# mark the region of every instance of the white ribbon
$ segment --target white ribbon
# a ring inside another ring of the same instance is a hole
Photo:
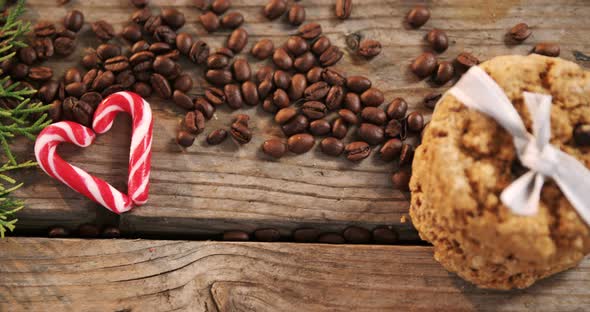
[[[527,92],[523,92],[524,101],[532,117],[533,134],[528,133],[523,122],[518,113],[504,92],[486,72],[475,65],[465,74],[449,92],[467,107],[474,109],[492,118],[513,136],[513,141],[519,158],[522,164],[530,170],[515,181],[502,192],[501,201],[515,213],[521,215],[533,215],[537,213],[541,190],[546,178],[550,178],[555,181],[563,193],[586,223],[590,226],[590,189],[587,185],[590,181],[590,171],[575,158],[563,152],[549,143],[551,133],[550,116],[552,97],[548,95]]]

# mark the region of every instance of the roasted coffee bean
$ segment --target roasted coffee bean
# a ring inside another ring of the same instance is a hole
[[[287,10],[287,1],[285,0],[269,0],[269,1],[265,6],[263,12],[263,13],[268,19],[273,20],[283,15]]]
[[[475,56],[468,52],[462,52],[457,56],[456,61],[463,69],[467,69],[473,66],[479,65],[479,61]]]
[[[558,44],[545,42],[543,43],[538,43],[534,48],[533,53],[538,54],[550,57],[558,57],[560,54],[560,47]]]
[[[331,45],[330,41],[327,37],[323,36],[319,36],[314,42],[311,48],[311,50],[315,55],[319,56],[323,54]]]
[[[361,139],[365,141],[371,145],[375,145],[379,144],[384,141],[385,134],[383,128],[373,124],[367,123],[362,123],[358,130],[358,134]]]
[[[317,136],[321,136],[329,134],[331,130],[331,126],[329,122],[327,120],[323,119],[318,119],[320,120],[315,120],[310,123],[309,127],[312,134]]]
[[[330,86],[325,82],[323,81],[319,81],[307,87],[304,91],[304,96],[306,100],[311,101],[319,101],[324,99],[330,90]]]
[[[224,69],[211,69],[213,70],[208,70],[205,77],[208,82],[214,85],[221,86],[228,84],[232,81],[232,75],[231,71]]]
[[[341,107],[344,100],[345,94],[344,88],[341,86],[336,85],[331,87],[325,99],[325,103],[329,110],[335,110],[340,108]]]
[[[39,81],[46,81],[52,78],[53,76],[53,71],[50,67],[42,66],[38,66],[36,67],[32,67],[28,72],[28,78],[32,80]]]
[[[293,65],[295,69],[299,72],[303,73],[307,72],[316,65],[316,58],[313,53],[309,52],[305,52],[304,54],[300,56],[295,59]]]
[[[66,37],[60,37],[55,39],[54,44],[55,53],[56,53],[61,56],[66,56],[72,54],[76,48],[74,40]]]
[[[287,151],[287,147],[286,145],[281,139],[277,138],[273,138],[265,141],[262,146],[262,151],[266,154],[272,157],[277,159],[282,157],[283,156],[284,156]]]
[[[293,4],[289,10],[288,15],[288,20],[290,24],[294,26],[298,26],[302,24],[305,20],[306,16],[306,12],[304,7],[302,5],[298,4]]]
[[[350,110],[348,109],[340,109],[338,112],[339,117],[343,119],[347,124],[352,125],[356,125],[359,121],[359,120],[356,114]]]
[[[235,53],[239,53],[243,50],[246,45],[248,41],[248,35],[247,31],[243,28],[238,28],[233,31],[228,38],[226,43],[227,47],[233,51]]]
[[[335,12],[336,16],[340,19],[346,19],[350,17],[352,10],[352,0],[338,0],[336,1]]]
[[[121,54],[121,47],[117,45],[113,44],[106,43],[99,45],[96,50],[96,54],[100,59],[104,61],[111,58],[122,55]]]
[[[127,57],[125,56],[118,56],[107,59],[104,63],[104,66],[106,70],[112,71],[115,72],[119,72],[125,70],[129,68],[129,61]]]
[[[328,137],[323,139],[320,143],[320,147],[322,152],[327,155],[336,157],[340,155],[341,155],[344,150],[344,145],[341,140],[338,139],[333,137]]]
[[[248,123],[250,119],[249,115],[245,114],[238,114],[234,116],[233,122],[236,123],[240,123],[244,125],[244,126],[248,126]]]
[[[185,17],[183,13],[176,9],[172,8],[167,8],[162,10],[161,16],[164,22],[165,23],[170,27],[175,30],[181,28],[185,23]]]
[[[189,57],[193,63],[200,64],[204,64],[208,58],[210,49],[208,45],[204,41],[200,40],[194,42],[191,48],[189,53]]]
[[[292,136],[288,138],[287,145],[290,152],[297,154],[302,154],[308,152],[312,148],[315,143],[314,138],[312,135],[305,133],[300,133]]]
[[[402,141],[396,138],[391,138],[393,139],[389,139],[386,143],[384,143],[380,150],[380,155],[383,161],[391,161],[395,159],[400,155],[402,148],[403,144]]]
[[[273,61],[276,66],[281,69],[288,70],[293,66],[293,60],[292,58],[284,48],[279,48],[274,51],[273,56]]]
[[[378,244],[394,244],[398,241],[398,237],[397,233],[390,229],[382,227],[378,228],[377,228],[372,231],[373,240]]]
[[[376,107],[366,107],[362,110],[361,115],[362,119],[367,122],[377,125],[383,125],[385,124],[387,120],[387,116],[383,109]]]
[[[67,84],[74,82],[81,82],[82,80],[82,75],[79,69],[75,67],[72,67],[67,70],[64,75],[64,82]]]
[[[454,67],[452,63],[445,61],[443,61],[438,64],[434,73],[433,79],[437,84],[442,85],[449,81],[453,78],[455,72]]]
[[[102,73],[102,71],[100,71],[97,69],[91,69],[83,76],[82,81],[87,87],[88,88],[92,88],[92,85],[99,73],[99,72]]]
[[[73,10],[68,12],[67,12],[64,18],[63,23],[63,24],[65,28],[74,32],[78,32],[82,27],[84,23],[84,17],[83,13],[77,10]]]
[[[66,97],[65,85],[63,81],[61,81],[58,87],[57,98],[63,101]]]
[[[233,109],[238,109],[242,107],[244,103],[244,101],[241,93],[240,86],[236,84],[229,84],[224,86],[224,92],[228,106],[232,108]]]
[[[103,99],[100,93],[96,92],[85,92],[80,98],[80,100],[85,102],[89,104],[93,109],[96,109]]]
[[[325,52],[320,55],[319,60],[320,64],[325,67],[334,65],[335,64],[342,58],[343,54],[343,53],[337,46],[331,45]]]
[[[254,106],[258,105],[258,104],[260,100],[257,88],[253,81],[245,81],[241,86],[241,92],[243,97],[244,103],[248,104],[246,105]]]
[[[64,37],[69,38],[73,40],[77,38],[77,34],[74,32],[65,28],[61,28],[56,31],[56,37]]]
[[[309,120],[303,115],[297,115],[288,122],[285,124],[281,126],[281,128],[283,132],[286,136],[291,136],[295,134],[305,132],[309,126]]]
[[[162,55],[170,52],[171,50],[172,52],[172,46],[171,48],[170,44],[163,42],[156,42],[152,44],[151,44],[148,50],[150,52],[156,55]]]
[[[356,93],[360,94],[367,90],[371,87],[372,83],[371,82],[367,77],[361,76],[351,76],[347,78],[346,79],[346,85],[349,90]]]
[[[331,133],[332,131],[332,136],[339,139],[343,139],[347,134],[348,132],[348,128],[345,121],[341,118],[337,118],[332,124]]]
[[[429,76],[433,74],[436,69],[437,64],[437,60],[433,53],[425,52],[415,59],[411,65],[411,69],[414,74],[420,78],[424,78]]]
[[[290,74],[282,70],[278,70],[274,72],[273,77],[273,82],[275,86],[276,87],[281,89],[286,90],[288,89],[292,79]]]
[[[403,143],[402,148],[400,153],[399,164],[401,166],[408,164],[411,164],[414,156],[414,149],[411,145]]]
[[[211,132],[210,132],[206,139],[208,144],[211,145],[218,145],[222,143],[227,138],[228,134],[227,130],[221,129],[217,129]]]
[[[46,60],[52,56],[54,55],[54,48],[53,41],[49,38],[37,38],[33,43],[33,48],[34,48],[37,55],[37,59],[42,61]]]
[[[380,42],[376,40],[370,39],[365,39],[360,42],[358,49],[358,54],[366,58],[371,58],[376,56],[380,54],[382,49],[382,46]]]
[[[48,235],[49,238],[64,238],[69,236],[70,234],[68,230],[62,227],[54,227],[49,230]]]
[[[291,101],[295,101],[303,97],[304,92],[307,87],[307,81],[306,77],[302,74],[298,73],[300,74],[295,74],[291,79],[291,81],[288,90],[288,94],[289,98]]]
[[[138,8],[144,8],[142,7],[148,6],[147,5],[149,1],[147,0],[131,0],[132,5],[133,5]]]
[[[188,112],[185,116],[184,123],[185,128],[190,132],[194,134],[199,134],[203,132],[205,127],[205,118],[204,116],[200,111],[196,110],[197,111],[192,111]],[[179,91],[174,91],[177,92],[181,92]]]
[[[590,146],[590,124],[578,124],[574,129],[573,135],[574,141],[577,146],[583,146],[581,147]]]
[[[174,74],[176,69],[176,63],[172,60],[166,57],[162,56],[159,56],[155,58],[155,59],[152,66],[155,72],[160,74],[166,77],[168,77]]]
[[[111,39],[115,36],[115,32],[113,26],[109,23],[103,20],[100,20],[93,23],[92,23],[91,27],[96,36],[101,40],[106,41],[110,40]]]
[[[360,96],[355,93],[349,92],[345,94],[344,101],[343,100],[344,106],[345,108],[350,110],[355,113],[357,113],[361,112],[362,105],[361,103]]]
[[[178,144],[183,147],[189,147],[193,145],[196,138],[194,135],[186,131],[180,130],[177,134],[176,140],[177,144]]]
[[[234,140],[240,144],[245,144],[251,141],[252,137],[252,133],[250,129],[246,126],[241,123],[236,122],[231,125],[231,129],[230,133],[234,139]]]
[[[323,68],[319,67],[314,67],[308,71],[306,75],[307,81],[310,84],[312,84],[320,81],[321,80],[321,75],[323,72]]]
[[[356,141],[350,143],[345,146],[345,153],[348,160],[353,161],[360,161],[366,158],[370,155],[371,151],[371,147],[366,142],[360,141]]]
[[[144,82],[137,82],[132,86],[131,90],[136,93],[140,95],[141,97],[146,98],[150,96],[151,96],[152,90],[151,86],[148,84]]]
[[[195,110],[202,112],[206,119],[211,119],[216,111],[215,107],[204,97],[200,96],[196,98],[194,102],[194,106]]]
[[[243,23],[244,22],[244,18],[242,14],[238,12],[230,12],[225,15],[221,20],[221,24],[224,28],[233,29],[240,27]]]
[[[251,69],[249,64],[247,60],[243,58],[239,58],[234,61],[232,67],[235,81],[242,82],[248,81],[251,77]]]
[[[37,37],[48,37],[53,36],[56,32],[56,28],[54,24],[50,22],[46,21],[41,21],[34,25],[33,29],[34,33]]]
[[[185,32],[181,32],[177,34],[175,43],[177,48],[183,55],[187,55],[188,56],[193,43],[193,39],[191,35]]]
[[[441,93],[433,92],[435,93],[431,93],[425,96],[423,103],[425,107],[432,109],[434,109],[439,100],[442,96],[442,94]]]
[[[139,41],[142,37],[142,32],[141,27],[137,24],[133,23],[125,26],[121,32],[121,36],[125,39],[132,43]]]
[[[280,239],[280,233],[279,231],[275,229],[270,228],[268,229],[259,229],[254,232],[254,236],[257,241],[266,242],[272,242],[279,241]]]
[[[401,170],[394,173],[393,173],[391,178],[392,182],[394,188],[403,191],[409,191],[409,184],[411,177],[411,173],[409,169],[401,169]]]
[[[175,90],[172,97],[175,104],[178,106],[187,110],[190,110],[194,108],[194,104],[190,97],[183,92],[179,90]]]
[[[152,17],[151,11],[147,8],[137,10],[132,14],[131,19],[134,23],[141,24],[145,24],[150,17]]]
[[[120,92],[125,90],[125,89],[122,85],[116,84],[112,84],[114,85],[109,86],[102,91],[101,94],[102,97],[105,98],[115,93]]]
[[[11,68],[10,75],[13,79],[20,80],[24,79],[29,75],[30,69],[27,65],[22,63],[18,63]]]
[[[426,39],[433,49],[434,50],[440,53],[445,51],[448,47],[448,38],[446,34],[443,30],[437,29],[433,29],[427,34]]]
[[[428,8],[422,5],[418,5],[411,9],[407,15],[406,20],[408,24],[415,28],[419,28],[420,27],[426,23],[430,17],[430,12]]]
[[[226,241],[246,241],[250,240],[250,237],[248,233],[241,231],[228,231],[223,234],[223,240]]]
[[[145,22],[143,27],[145,32],[151,35],[153,35],[158,27],[162,25],[163,22],[161,16],[157,15],[155,16],[150,16]]]
[[[265,112],[272,113],[276,113],[278,109],[273,103],[271,94],[265,98],[264,99],[262,104],[262,108]]]
[[[58,82],[54,80],[50,80],[42,86],[41,87],[38,92],[38,96],[40,100],[47,104],[52,102],[56,97],[59,85],[59,83]]]
[[[518,23],[510,29],[509,34],[509,35],[512,40],[520,42],[525,40],[530,36],[532,32],[529,27],[526,23]]]
[[[274,69],[271,65],[267,65],[260,67],[257,71],[255,77],[257,82],[260,83],[268,79],[272,79],[274,74]]]
[[[79,226],[78,231],[80,237],[85,238],[93,238],[98,237],[99,233],[99,230],[97,226],[93,224],[83,224]]]
[[[154,37],[157,41],[166,43],[170,45],[174,45],[176,41],[176,33],[173,29],[168,26],[164,25],[159,25],[154,31]]]
[[[94,110],[88,103],[81,101],[75,100],[70,108],[73,119],[73,121],[77,122],[87,127],[91,127],[93,118]]]
[[[320,232],[319,230],[311,228],[303,228],[299,229],[296,229],[293,233],[293,238],[295,242],[304,243],[309,243],[316,242],[321,233]]]
[[[421,113],[417,112],[411,112],[407,117],[407,122],[408,128],[410,131],[417,132],[421,131],[424,125],[424,119]]]
[[[308,101],[302,105],[301,110],[304,115],[313,120],[323,118],[327,113],[327,109],[325,104],[317,101]]]
[[[320,24],[314,22],[312,23],[308,23],[303,25],[298,28],[298,32],[301,37],[308,40],[314,39],[319,36],[320,36],[322,32],[322,28]]]
[[[384,95],[379,89],[375,88],[369,88],[369,89],[362,93],[360,97],[361,101],[364,106],[371,106],[376,107],[381,105],[384,101]]]
[[[327,68],[322,71],[321,78],[330,85],[333,86],[344,86],[346,82],[346,79],[342,74],[335,70],[331,68]]]
[[[229,8],[231,5],[231,1],[229,0],[214,0],[211,2],[210,9],[217,14],[222,14],[226,12]]]
[[[166,53],[162,54],[160,54],[161,56],[166,57],[175,61],[178,61],[180,58],[180,52],[178,49],[174,49]],[[178,67],[179,71],[180,74],[180,67]]]
[[[37,59],[37,55],[35,51],[32,47],[22,47],[18,52],[18,56],[20,61],[25,64],[30,66],[34,64]]]
[[[212,87],[205,89],[205,98],[212,104],[216,106],[220,106],[226,102],[225,93],[220,89]]]
[[[371,232],[368,230],[360,227],[354,226],[350,226],[344,230],[343,235],[344,239],[349,243],[356,244],[366,244],[371,242]]]
[[[84,56],[81,62],[81,63],[85,68],[89,69],[96,68],[98,65],[100,61],[96,53],[92,53]]]
[[[210,11],[200,15],[199,19],[201,24],[206,31],[210,32],[210,33],[215,31],[219,28],[220,24],[219,17],[214,13]]]
[[[408,108],[408,104],[406,102],[403,98],[396,98],[388,105],[387,110],[387,116],[391,119],[395,119],[399,120],[404,118],[406,114]]]
[[[308,51],[309,51],[309,45],[306,40],[302,38],[299,36],[290,36],[286,43],[286,46],[288,50],[291,54],[295,56],[299,56],[304,53]]]
[[[150,81],[152,88],[161,98],[166,99],[170,98],[172,95],[172,91],[170,86],[169,83],[165,77],[160,74],[156,73],[155,73],[151,75]]]
[[[272,79],[271,78],[267,78],[258,85],[258,92],[260,97],[262,98],[266,98],[274,88],[274,84]]]
[[[65,97],[62,103],[62,110],[63,120],[74,121],[73,108],[75,106],[76,106],[79,100],[73,97]]]
[[[386,135],[393,138],[394,137],[402,137],[404,130],[403,126],[404,128],[405,122],[403,125],[399,120],[393,119],[392,119],[386,125],[384,130]]]
[[[274,105],[278,108],[283,108],[289,106],[290,102],[287,93],[282,89],[278,89],[276,90],[275,90],[272,96],[272,101]]]
[[[251,50],[251,54],[256,58],[260,60],[262,60],[266,59],[272,55],[274,49],[274,45],[272,41],[268,39],[262,39],[255,44],[254,44]]]

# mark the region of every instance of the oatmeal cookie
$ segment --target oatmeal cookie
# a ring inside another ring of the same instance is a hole
[[[434,245],[434,257],[446,268],[480,287],[502,289],[529,287],[537,280],[575,266],[590,250],[590,230],[555,184],[549,180],[544,184],[538,214],[534,216],[521,216],[513,214],[500,200],[500,193],[527,169],[520,167],[511,136],[492,119],[463,105],[448,93],[438,104],[424,136],[422,145],[416,150],[410,187],[412,191],[410,216],[421,237]],[[523,91],[549,94],[554,98],[551,113],[551,144],[578,159],[585,167],[590,167],[590,147],[576,145],[573,136],[575,125],[590,124],[590,74],[574,63],[557,58],[531,55],[497,57],[480,65],[503,89],[531,132],[531,119],[522,98]]]

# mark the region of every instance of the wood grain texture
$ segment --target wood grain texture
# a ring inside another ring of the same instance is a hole
[[[590,307],[590,261],[586,260],[579,267],[539,282],[527,290],[507,292],[480,290],[449,273],[432,259],[431,248],[406,246],[333,246],[308,244],[191,242],[183,241],[117,240],[70,240],[27,238],[9,238],[0,242],[0,311],[47,311],[48,305],[55,311],[413,311],[587,311]]]
[[[276,227],[285,235],[300,226],[315,226],[327,230],[340,230],[350,223],[370,228],[380,225],[392,225],[400,231],[403,239],[416,239],[416,234],[408,223],[401,223],[400,218],[408,213],[408,195],[391,188],[390,175],[396,165],[382,162],[375,154],[360,164],[325,157],[316,149],[306,155],[285,157],[279,161],[271,160],[260,153],[259,148],[264,139],[281,134],[279,128],[271,122],[270,116],[255,107],[242,111],[251,115],[254,140],[241,148],[229,140],[217,147],[207,147],[202,134],[194,146],[183,152],[173,140],[182,113],[171,102],[151,99],[154,108],[155,126],[152,183],[150,203],[116,219],[106,211],[46,177],[39,170],[23,173],[28,186],[17,194],[26,199],[28,207],[19,214],[21,229],[39,229],[58,223],[72,228],[83,222],[119,222],[124,230],[133,234],[212,234],[231,229],[251,230],[263,227]],[[585,22],[590,11],[586,1],[491,1],[474,5],[472,1],[427,1],[433,12],[430,21],[419,30],[408,30],[403,24],[403,17],[415,1],[371,0],[356,2],[351,19],[342,22],[334,18],[333,1],[303,1],[309,21],[320,22],[332,43],[344,48],[346,35],[353,33],[380,40],[384,46],[382,54],[370,61],[359,58],[345,48],[345,58],[336,67],[344,73],[366,75],[373,80],[374,85],[385,92],[387,101],[401,95],[410,103],[411,109],[430,113],[419,104],[423,96],[433,90],[428,81],[419,81],[408,70],[409,62],[427,48],[422,37],[434,27],[446,30],[450,39],[450,49],[439,57],[449,61],[466,49],[483,60],[499,55],[528,53],[537,42],[552,41],[561,43],[563,58],[573,60],[572,51],[590,52],[590,43],[587,39],[589,27]],[[120,187],[125,187],[129,131],[129,120],[122,117],[109,134],[100,137],[94,146],[83,151],[67,146],[60,151],[65,158]],[[85,13],[87,23],[105,18],[119,30],[134,10],[126,0],[75,1],[64,7],[57,7],[53,1],[29,0],[29,18],[59,21],[68,9],[79,8]],[[268,22],[260,13],[265,0],[234,0],[232,9],[242,11],[246,18],[245,27],[250,34],[249,46],[261,38],[271,38],[277,46],[296,30],[282,21]],[[214,48],[222,46],[229,32],[223,31],[207,34],[197,22],[199,11],[191,6],[190,0],[172,1],[151,1],[152,7],[173,6],[180,8],[186,14],[187,24],[183,29],[204,39]],[[87,24],[82,31],[78,51],[64,60],[52,60],[58,74],[79,60],[84,48],[98,45]],[[532,26],[533,35],[521,45],[506,45],[505,32],[521,20]],[[222,108],[207,125],[206,133],[216,128],[229,126],[232,112]],[[184,63],[197,83],[191,94],[200,94],[205,86],[201,68]],[[253,62],[255,68],[265,63]],[[448,85],[436,89],[444,92]]]

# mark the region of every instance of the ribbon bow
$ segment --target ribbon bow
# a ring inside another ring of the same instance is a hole
[[[449,92],[467,107],[474,109],[492,118],[513,136],[513,141],[519,158],[522,164],[530,170],[515,181],[502,192],[501,201],[515,213],[521,215],[533,215],[537,213],[542,187],[547,177],[555,181],[563,193],[585,222],[590,226],[590,190],[585,184],[590,182],[590,171],[575,158],[563,152],[549,143],[551,133],[550,116],[552,101],[552,96],[542,94],[523,92],[524,101],[532,117],[533,129],[533,134],[528,133],[523,122],[518,113],[504,92],[486,72],[475,65],[465,74]]]

